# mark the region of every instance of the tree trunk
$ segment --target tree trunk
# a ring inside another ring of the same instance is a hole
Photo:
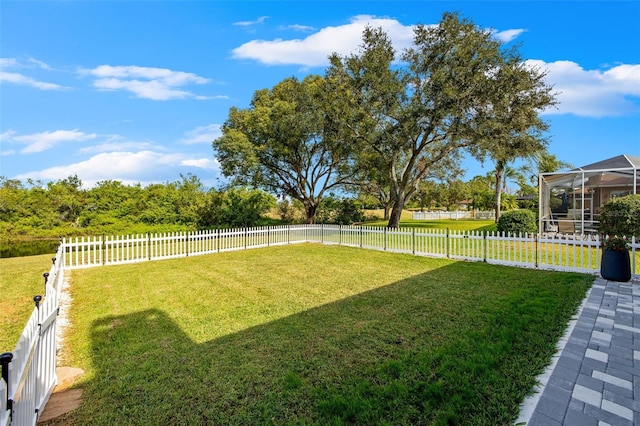
[[[385,221],[389,219],[390,206],[388,205],[384,205],[384,215],[383,220],[385,220]]]
[[[497,223],[501,213],[501,192],[502,186],[501,184],[503,171],[497,168],[496,172],[495,187],[495,207],[496,215],[495,219],[496,223]]]
[[[404,201],[402,197],[397,197],[396,201],[394,202],[392,210],[389,218],[388,227],[393,228],[399,227],[399,225],[404,205]]]
[[[316,219],[317,205],[313,204],[315,205],[309,205],[305,206],[305,209],[307,224],[315,224]]]

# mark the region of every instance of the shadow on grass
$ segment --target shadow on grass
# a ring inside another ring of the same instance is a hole
[[[85,384],[84,405],[64,419],[65,424],[358,424],[511,424],[518,414],[518,406],[553,353],[556,340],[593,279],[577,274],[558,274],[499,267],[501,283],[486,278],[497,275],[495,269],[488,272],[486,264],[456,263],[433,271],[197,345],[159,308],[126,315],[105,317],[95,321],[91,333],[95,378]]]

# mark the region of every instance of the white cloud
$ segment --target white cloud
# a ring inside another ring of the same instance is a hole
[[[194,144],[207,143],[209,144],[219,137],[222,136],[221,127],[219,124],[211,124],[209,125],[196,127],[196,128],[185,133],[185,138],[182,139],[182,143],[189,145]]]
[[[18,66],[18,62],[16,58],[0,58],[0,68],[13,68]]]
[[[143,78],[151,80],[159,80],[168,85],[181,85],[189,83],[207,83],[209,80],[191,73],[168,70],[170,69],[133,66],[117,66],[101,65],[88,72],[96,77],[103,78],[113,77],[118,78]]]
[[[122,80],[112,78],[99,79],[94,82],[94,86],[99,89],[106,90],[125,90],[133,93],[139,98],[155,100],[183,99],[193,95],[187,91],[173,89],[164,83],[159,81]]]
[[[101,153],[117,151],[142,150],[163,150],[164,148],[155,144],[148,142],[124,141],[120,141],[121,137],[117,136],[111,136],[106,142],[96,145],[90,146],[83,148],[78,151],[81,154]]]
[[[29,65],[30,66],[34,65],[39,68],[46,70],[52,70],[53,68],[47,64],[43,62],[33,58],[28,58],[26,61]]]
[[[640,105],[638,101],[640,94],[640,64],[627,64],[619,65],[605,69],[585,70],[581,65],[571,61],[558,61],[549,63],[539,60],[527,60],[526,64],[548,72],[546,79],[547,84],[553,85],[559,102],[556,108],[545,112],[549,114],[571,114],[589,117],[619,116],[632,114],[640,112]]]
[[[188,98],[199,99],[209,99],[209,97],[196,95],[188,91],[179,89],[183,86],[194,84],[204,84],[211,81],[195,74],[161,68],[133,66],[118,66],[102,65],[92,69],[80,69],[81,74],[90,75],[96,78],[93,84],[97,89],[110,91],[123,90],[132,93],[139,98],[157,100],[184,99]]]
[[[13,136],[16,132],[13,130],[9,129],[2,133],[0,133],[0,141],[7,141],[11,140]]]
[[[86,160],[71,164],[53,167],[42,170],[25,173],[15,176],[15,179],[23,180],[30,179],[48,181],[63,179],[71,175],[77,175],[82,181],[84,187],[93,187],[98,181],[109,180],[116,180],[126,184],[137,184],[162,183],[176,178],[182,173],[189,172],[189,168],[203,169],[217,171],[218,167],[216,160],[194,158],[182,153],[165,153],[148,150],[136,151],[119,151],[100,153]]]
[[[242,21],[236,22],[232,25],[239,26],[252,26],[254,25],[263,23],[265,20],[269,18],[269,16],[262,16],[253,21]]]
[[[307,32],[315,30],[315,28],[311,26],[302,25],[298,24],[292,24],[294,25],[290,25],[283,27],[282,28],[282,29],[287,30],[292,30],[296,31]]]
[[[5,69],[26,69],[38,68],[46,70],[51,70],[52,68],[43,62],[32,58],[30,58],[25,61],[14,58],[0,58],[0,83],[8,83],[33,87],[42,90],[58,90],[69,89],[66,87],[58,84],[41,81],[22,73],[5,71]]]
[[[510,30],[498,31],[494,32],[493,35],[495,38],[505,43],[507,43],[515,39],[516,38],[526,30],[522,29],[508,29]]]
[[[45,70],[53,70],[53,68],[44,62],[33,58],[22,59],[14,58],[0,58],[0,68],[23,68],[30,69],[37,68]]]
[[[211,170],[220,171],[220,164],[216,159],[203,158],[199,159],[195,159],[185,160],[179,163],[183,166],[189,166],[207,170]]]
[[[17,73],[10,72],[0,71],[0,83],[9,83],[30,86],[38,89],[45,90],[62,90],[67,88],[57,84],[39,81],[27,76]]]
[[[10,133],[7,138],[8,140],[18,142],[27,145],[19,152],[26,154],[41,152],[51,148],[62,143],[69,142],[81,142],[93,139],[98,136],[95,134],[89,134],[82,132],[77,129],[72,130],[58,130],[19,136],[14,136],[15,132]],[[8,132],[2,134],[4,140],[4,137]]]
[[[350,23],[344,25],[324,28],[313,34],[303,39],[284,40],[280,39],[270,40],[253,40],[245,43],[232,51],[235,59],[252,59],[268,65],[288,65],[323,66],[328,64],[327,57],[334,52],[344,56],[355,52],[362,43],[362,34],[365,27],[382,28],[388,35],[392,41],[395,49],[399,52],[410,46],[413,40],[413,25],[404,25],[395,19],[379,17],[368,15],[357,15],[351,19]],[[498,32],[494,30],[494,36],[504,42],[509,42],[526,30],[520,29],[511,29]],[[299,25],[294,25],[288,28],[308,31],[314,28]]]
[[[262,40],[254,40],[246,43],[233,50],[233,57],[239,59],[251,59],[270,65],[287,65],[322,66],[327,65],[329,55],[335,52],[341,55],[347,55],[354,52],[362,42],[362,33],[366,26],[383,28],[394,43],[394,47],[399,51],[410,45],[413,38],[413,26],[406,26],[394,19],[386,18],[379,18],[368,15],[359,15],[352,18],[349,24],[332,27],[327,27],[303,39],[284,40],[278,39],[270,41]]]

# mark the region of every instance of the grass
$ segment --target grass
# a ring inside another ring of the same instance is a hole
[[[2,329],[0,336],[0,352],[13,351],[19,337],[34,308],[33,295],[44,295],[44,282],[43,273],[50,271],[52,254],[13,258],[0,258],[0,292],[2,296],[0,300],[0,325]]]
[[[592,281],[592,276],[521,269],[332,246],[302,244],[146,263],[72,271],[72,321],[63,355],[65,363],[87,371],[79,385],[85,389],[82,406],[57,421],[61,424],[371,424],[511,424],[518,414],[518,406],[554,352],[555,344]]]

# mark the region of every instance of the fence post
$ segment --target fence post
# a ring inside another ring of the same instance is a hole
[[[10,388],[9,379],[9,364],[13,358],[13,354],[10,352],[7,352],[0,354],[0,359],[1,371],[2,379],[5,381],[7,394],[6,395],[6,408],[10,412],[9,417],[10,421],[12,419],[13,409],[13,399],[10,398],[10,394],[9,392]]]
[[[360,231],[360,248],[364,247],[363,246],[363,229],[362,225],[359,225]]]
[[[384,251],[388,250],[387,249],[387,228],[386,225],[383,229],[384,241],[383,243],[384,247]]]
[[[488,231],[483,231],[483,260],[486,264],[487,262],[487,250],[488,252],[487,243],[487,237]]]
[[[102,234],[101,239],[101,249],[102,265],[105,265],[106,261],[106,247],[105,234]]]
[[[190,256],[189,255],[189,231],[186,231],[186,238],[185,243],[186,247],[185,252],[186,250],[186,257]]]
[[[42,333],[42,322],[40,310],[40,303],[42,300],[42,295],[37,295],[33,297],[38,317],[38,325],[37,340],[36,347],[33,360],[35,367],[36,374],[33,374],[33,384],[35,399],[37,402],[39,399],[38,379],[39,371],[40,355],[39,351],[40,341]],[[36,407],[36,419],[38,410]]]
[[[446,228],[446,240],[445,238],[446,246],[446,257],[449,258],[450,258],[450,247],[449,228]]]
[[[46,272],[44,274],[43,272],[44,282],[44,293],[46,296],[46,287],[48,280],[49,274],[50,273]]]
[[[416,239],[415,228],[412,228],[412,255],[415,255],[416,250]]]
[[[534,234],[534,240],[535,258],[535,268],[537,269],[539,265],[538,264],[538,248],[539,250],[538,243],[538,233]]]

